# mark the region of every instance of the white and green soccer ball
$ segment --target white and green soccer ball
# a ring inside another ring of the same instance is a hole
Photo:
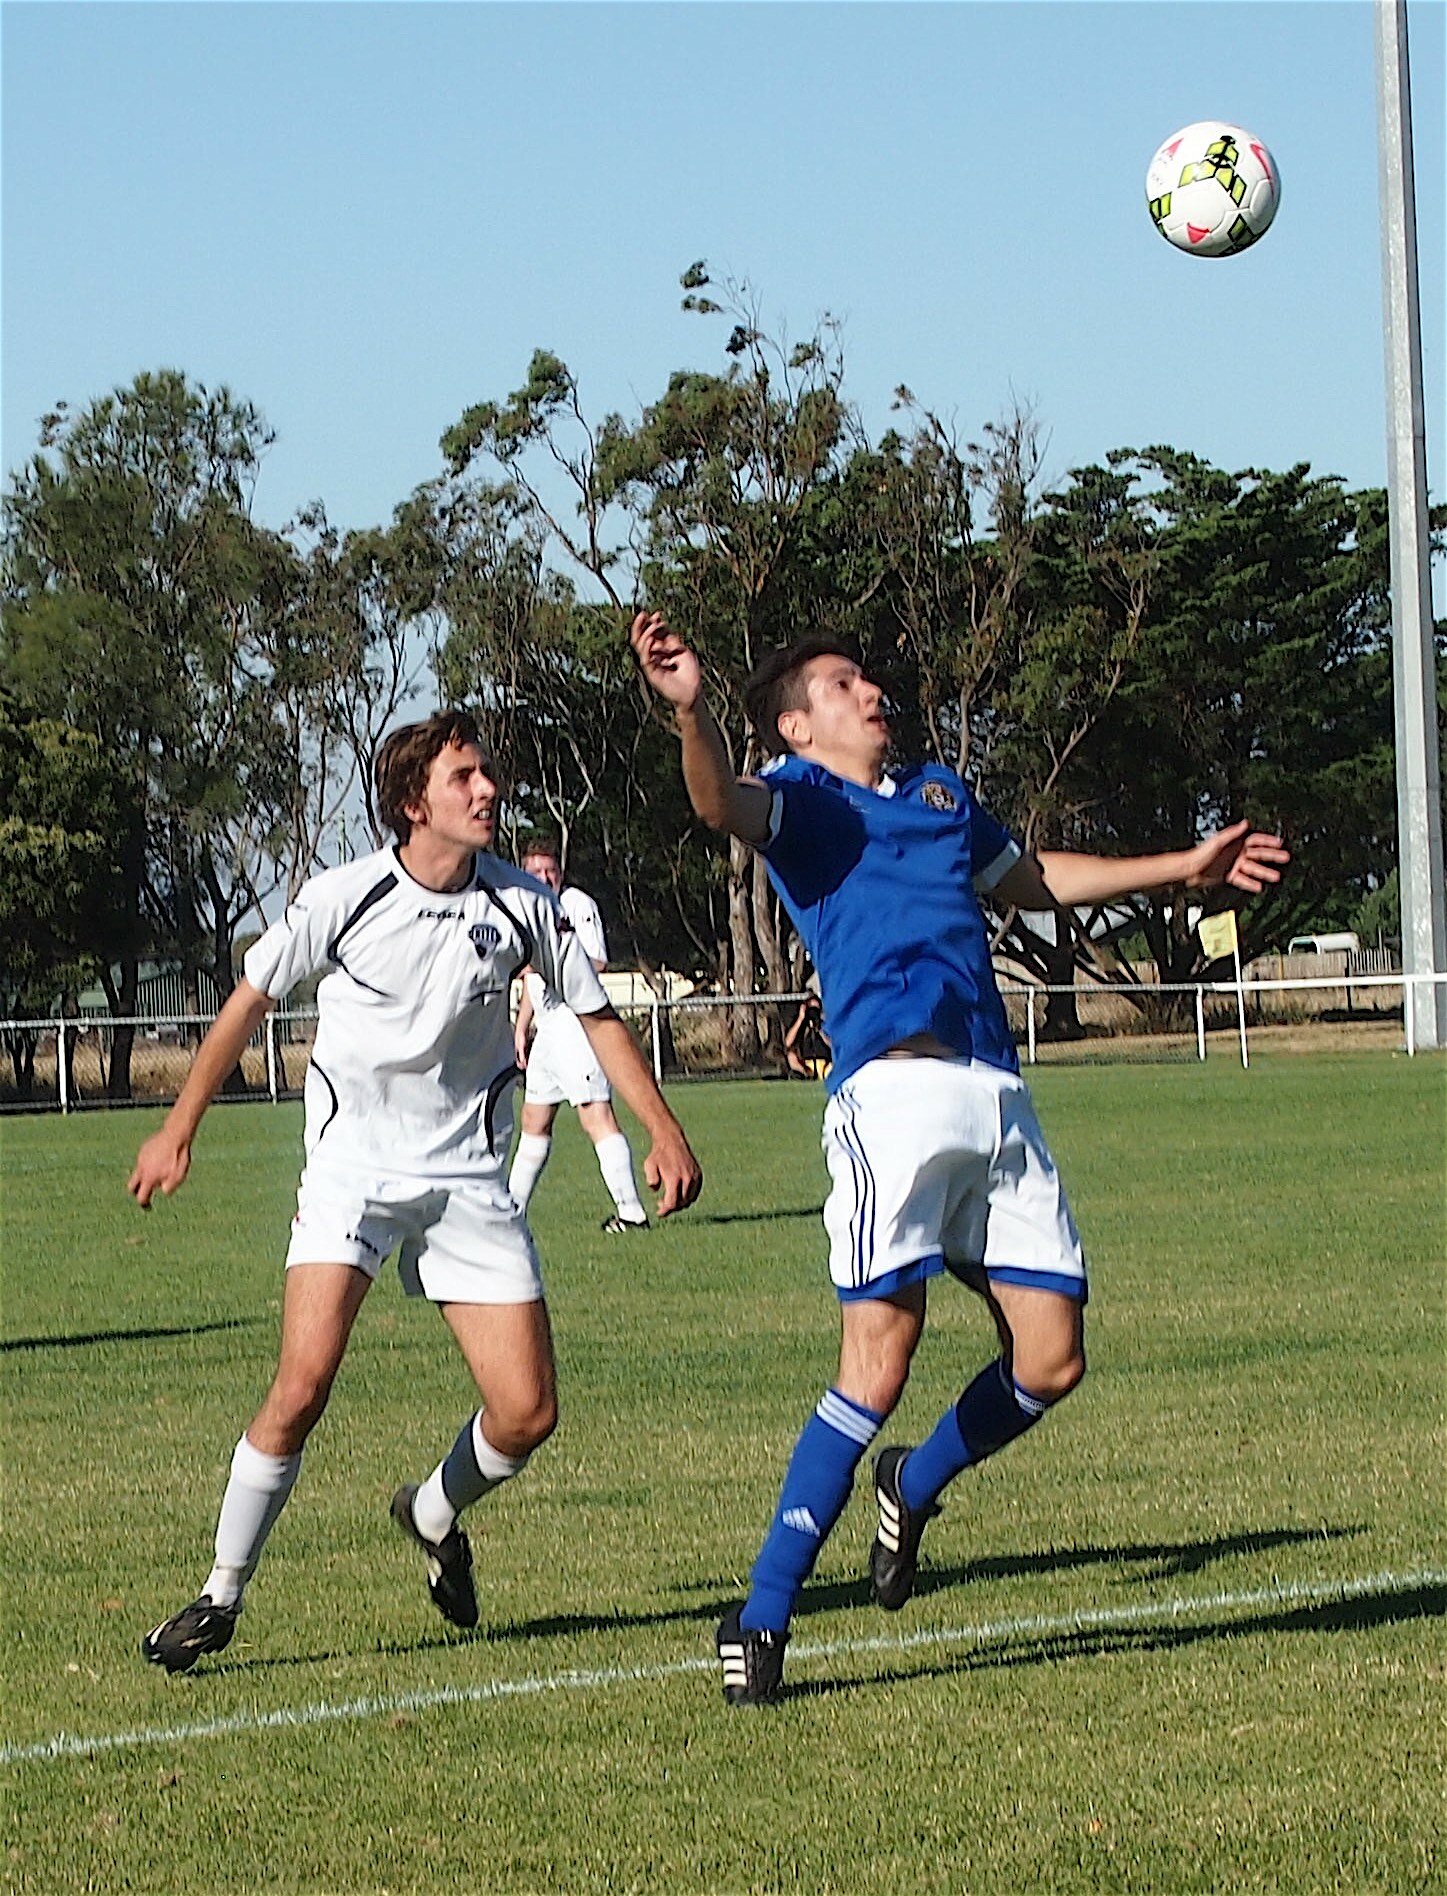
[[[1146,191],[1151,217],[1162,236],[1179,249],[1196,256],[1216,257],[1234,254],[1254,244],[1271,225],[1280,199],[1280,175],[1269,149],[1248,130],[1225,122],[1210,120],[1194,123],[1171,135],[1157,150],[1147,171]]]

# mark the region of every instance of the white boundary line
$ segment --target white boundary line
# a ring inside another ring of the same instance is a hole
[[[84,1737],[62,1733],[40,1744],[0,1746],[0,1765],[90,1756],[132,1748],[348,1721],[553,1692],[593,1691],[624,1683],[663,1680],[716,1668],[716,1659],[698,1657],[643,1666],[582,1670],[360,1698],[238,1714],[201,1722]],[[968,1626],[792,1646],[795,1659],[833,1658],[874,1653],[901,1653],[931,1646],[990,1645],[1025,1636],[1049,1636],[1123,1627],[1144,1627],[1204,1612],[1345,1601],[1412,1588],[1447,1584],[1447,1571],[1425,1569],[1399,1574],[1387,1572],[1341,1581],[1303,1582],[1109,1609],[1005,1619]]]

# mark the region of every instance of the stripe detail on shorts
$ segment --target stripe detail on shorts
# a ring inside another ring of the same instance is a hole
[[[946,1267],[942,1253],[936,1252],[878,1278],[853,1287],[836,1287],[836,1294],[841,1302],[853,1302],[885,1298],[897,1291],[940,1274]]]
[[[1084,1278],[1051,1272],[1035,1271],[1017,1267],[1006,1266],[990,1268],[984,1273],[989,1282],[1002,1282],[1027,1288],[1058,1293],[1074,1299],[1084,1305],[1088,1300],[1088,1285]]]
[[[851,1276],[855,1290],[866,1283],[874,1246],[877,1190],[873,1171],[857,1131],[857,1104],[847,1086],[837,1096],[841,1110],[836,1129],[840,1144],[850,1161],[855,1187],[855,1207],[850,1219],[853,1258]]]

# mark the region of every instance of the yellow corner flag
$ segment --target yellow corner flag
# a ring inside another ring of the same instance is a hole
[[[1237,954],[1238,948],[1235,910],[1226,910],[1219,913],[1203,917],[1196,927],[1203,950],[1211,961]]]

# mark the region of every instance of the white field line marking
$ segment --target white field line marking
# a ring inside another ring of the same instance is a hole
[[[697,1657],[642,1666],[581,1670],[384,1695],[242,1713],[200,1722],[84,1737],[62,1733],[40,1744],[0,1746],[0,1765],[94,1755],[124,1749],[378,1717],[553,1692],[591,1691],[626,1683],[662,1680],[717,1668],[717,1659]],[[925,1647],[983,1646],[1031,1636],[1043,1637],[1124,1627],[1145,1627],[1207,1612],[1345,1601],[1447,1583],[1447,1571],[1425,1569],[1398,1574],[1389,1572],[1339,1581],[1306,1582],[1059,1615],[1016,1617],[961,1627],[790,1646],[795,1660],[906,1652]]]

